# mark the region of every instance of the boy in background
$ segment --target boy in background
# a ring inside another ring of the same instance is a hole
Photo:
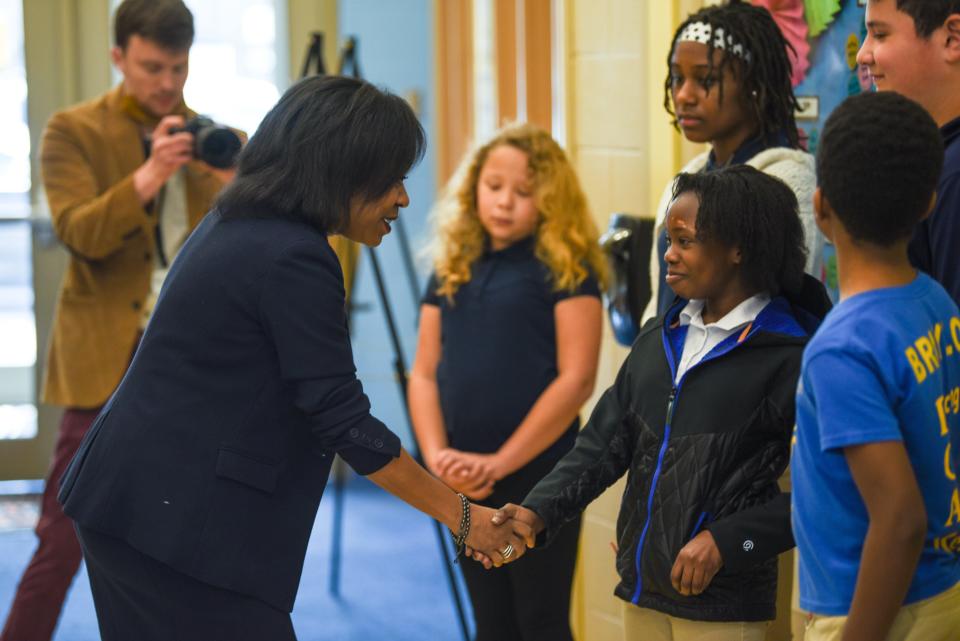
[[[937,185],[937,202],[931,215],[916,226],[909,248],[910,263],[940,282],[960,306],[960,254],[956,249],[960,242],[960,0],[868,0],[865,16],[867,35],[857,57],[857,62],[867,67],[878,90],[897,92],[917,102],[930,114],[939,126],[945,149],[944,162]]]
[[[907,248],[916,226],[931,212],[944,149],[936,123],[921,106],[898,94],[886,91],[852,97],[835,110],[824,127],[817,162],[819,186],[814,199],[818,227],[836,245],[841,298],[805,350],[797,399],[797,428],[792,465],[794,530],[800,557],[800,605],[811,613],[805,641],[960,640],[960,499],[950,453],[950,432],[960,428],[960,311],[942,286],[910,265]]]

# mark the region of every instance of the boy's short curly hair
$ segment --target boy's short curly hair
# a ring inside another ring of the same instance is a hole
[[[944,148],[938,127],[926,110],[913,101],[894,92],[864,93],[849,98],[832,112],[822,131],[816,162],[819,187],[829,206],[853,238],[886,247],[911,236],[914,228],[927,212],[942,168]]]
[[[798,201],[793,191],[782,181],[747,165],[737,165],[710,172],[679,174],[674,184],[673,199],[684,193],[693,193],[699,201],[696,223],[697,238],[715,241],[727,247],[738,247],[741,254],[741,272],[745,284],[753,290],[776,295],[783,291],[798,292],[802,284],[806,255],[803,227],[798,214]]]

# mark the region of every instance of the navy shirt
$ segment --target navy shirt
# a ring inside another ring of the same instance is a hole
[[[594,275],[588,276],[575,291],[554,291],[552,273],[534,254],[535,239],[529,238],[500,251],[486,251],[473,266],[471,279],[457,290],[452,305],[448,298],[435,294],[439,284],[435,275],[431,277],[423,303],[441,307],[441,357],[436,371],[441,407],[451,447],[464,451],[487,453],[495,452],[517,429],[541,394],[558,375],[554,307],[560,301],[573,296],[585,295],[599,297],[599,288]],[[571,448],[579,425],[579,419],[575,419],[561,438],[534,460],[558,459]]]
[[[933,213],[917,226],[909,247],[909,255],[913,265],[931,276],[945,288],[956,303],[960,306],[960,260],[958,252],[960,245],[960,117],[941,127],[945,149],[944,166],[938,182],[936,204]]]

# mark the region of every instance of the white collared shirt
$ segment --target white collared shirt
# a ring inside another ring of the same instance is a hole
[[[689,325],[683,348],[681,360],[677,369],[675,383],[678,383],[687,370],[698,363],[715,347],[725,339],[754,321],[758,315],[770,301],[770,296],[764,293],[755,295],[743,301],[719,320],[705,325],[702,318],[704,300],[690,300],[680,313],[679,319],[680,325]]]

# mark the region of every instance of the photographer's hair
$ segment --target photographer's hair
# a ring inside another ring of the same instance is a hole
[[[673,199],[684,193],[693,193],[699,202],[696,224],[697,239],[716,241],[723,246],[739,248],[741,255],[741,272],[744,282],[751,290],[776,295],[783,291],[798,292],[802,284],[806,255],[803,227],[799,217],[797,199],[793,191],[782,181],[747,165],[737,165],[710,172],[679,174],[674,185]]]
[[[369,201],[381,197],[392,187],[423,157],[426,144],[424,131],[409,105],[402,99],[361,80],[346,77],[314,76],[302,80],[290,87],[266,116],[239,156],[236,176],[220,195],[216,204],[224,216],[283,216],[305,221],[325,233],[335,233],[344,229],[349,220],[351,199]]]
[[[460,287],[470,280],[472,266],[486,248],[486,233],[478,216],[477,191],[480,174],[490,152],[498,146],[507,145],[524,152],[528,159],[539,220],[535,233],[536,238],[535,255],[550,269],[555,290],[575,290],[591,272],[604,284],[608,267],[598,244],[598,233],[575,172],[564,151],[547,132],[531,124],[511,124],[503,128],[487,141],[466,156],[446,186],[443,196],[432,213],[437,230],[432,250],[435,270],[440,284],[437,293],[451,299]]]
[[[944,149],[939,129],[927,111],[916,103],[894,92],[870,92],[848,98],[830,114],[821,133],[816,162],[820,192],[852,238],[886,247],[911,236],[915,226],[927,212],[942,168]]]
[[[716,88],[721,103],[725,100],[723,79],[724,70],[729,68],[739,81],[742,95],[729,97],[741,101],[753,115],[760,129],[760,135],[767,141],[774,141],[781,133],[785,134],[790,147],[799,148],[799,143],[795,115],[798,105],[791,83],[791,63],[788,50],[793,51],[767,9],[734,0],[728,4],[707,7],[690,15],[676,30],[667,59],[667,73],[664,86],[664,107],[673,119],[673,126],[680,130],[672,102],[672,75],[671,66],[675,48],[679,37],[689,25],[700,22],[709,25],[714,35],[720,30],[750,53],[747,58],[724,51],[718,66],[714,67],[714,37],[707,42],[708,77],[716,78]]]
[[[115,45],[125,51],[131,36],[137,35],[171,51],[184,51],[191,47],[194,37],[194,27],[192,13],[181,0],[124,0],[115,11],[114,18],[114,35]]]
[[[897,10],[907,14],[913,19],[916,33],[919,37],[927,39],[941,26],[951,14],[960,14],[960,0],[896,0]]]

